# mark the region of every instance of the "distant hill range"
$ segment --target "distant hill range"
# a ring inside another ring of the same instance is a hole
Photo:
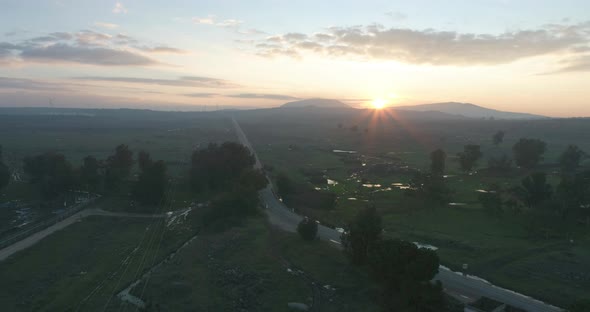
[[[315,98],[313,99],[309,99],[297,101],[289,102],[282,105],[281,108],[300,108],[306,107],[329,108],[351,108],[350,106],[338,100],[330,99],[325,99]]]
[[[525,113],[519,113],[502,111],[491,109],[468,103],[446,102],[444,103],[438,103],[418,105],[408,106],[402,106],[392,107],[396,110],[427,111],[435,111],[472,118],[484,118],[507,119],[543,119],[549,117]]]

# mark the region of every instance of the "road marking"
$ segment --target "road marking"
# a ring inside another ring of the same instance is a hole
[[[335,240],[331,239],[330,238],[330,242],[337,244],[341,244],[341,243]]]

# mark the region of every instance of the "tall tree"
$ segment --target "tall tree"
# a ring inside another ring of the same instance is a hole
[[[441,175],[443,174],[445,169],[446,153],[441,149],[437,149],[430,154],[431,162],[431,173],[437,175]]]
[[[472,170],[474,166],[476,166],[477,162],[483,155],[480,149],[479,145],[469,144],[464,146],[464,151],[457,154],[459,161],[462,170],[468,172]]]
[[[128,177],[131,171],[133,164],[133,152],[129,150],[129,146],[122,144],[117,146],[114,154],[108,157],[106,161],[106,183],[110,188],[114,188],[118,186],[122,180]]]
[[[547,178],[545,172],[536,172],[522,179],[520,190],[521,192],[521,197],[524,203],[530,208],[540,207],[538,205],[550,199],[552,195],[553,190],[551,185],[547,182]]]
[[[93,156],[86,156],[83,160],[83,164],[80,168],[80,184],[88,190],[93,192],[97,191],[101,183],[103,177],[100,171],[102,166],[99,160],[98,160]]]
[[[569,145],[566,149],[561,155],[559,159],[560,166],[564,172],[572,172],[576,170],[579,166],[582,159],[586,154],[585,152],[580,149],[577,145]]]
[[[444,205],[449,203],[451,199],[451,191],[442,175],[438,175],[418,172],[412,178],[409,183],[409,187],[406,192],[408,196],[427,200],[433,203]]]
[[[504,139],[505,133],[504,131],[499,131],[495,133],[492,138],[493,144],[497,146],[498,145],[502,143]]]
[[[153,165],[153,162],[151,158],[150,154],[142,150],[140,150],[137,157],[138,159],[138,165],[140,169],[142,171],[148,168],[152,165]]]
[[[302,238],[307,241],[312,241],[317,237],[318,227],[317,222],[309,218],[305,217],[298,225],[297,227],[297,231]]]
[[[506,155],[501,155],[503,156],[495,157],[491,157],[488,161],[488,168],[494,171],[495,172],[509,172],[512,166],[512,160]]]
[[[382,306],[384,311],[446,311],[446,304],[440,282],[433,285],[430,281],[438,273],[439,261],[438,257],[434,251],[425,249],[420,249],[412,243],[399,240],[387,239],[375,243],[369,252],[368,261],[372,278],[380,285],[382,296]]]
[[[73,186],[74,178],[72,167],[66,159],[64,155],[56,153],[46,153],[32,157],[26,157],[24,160],[24,172],[30,177],[30,182],[37,186],[45,199],[55,199],[61,196]]]
[[[514,158],[518,166],[530,169],[535,167],[543,159],[542,155],[543,155],[546,149],[546,143],[542,141],[537,139],[533,139],[521,138],[512,148],[514,154]]]
[[[375,206],[368,206],[358,212],[354,220],[350,223],[346,232],[342,234],[341,238],[344,251],[354,265],[363,265],[366,261],[369,250],[373,245],[381,239],[382,229],[381,218],[377,213]]]
[[[246,147],[240,144],[232,142],[226,142],[220,145],[211,144],[205,149],[194,151],[192,155],[190,174],[191,184],[194,190],[198,191],[206,189],[213,190],[218,190],[230,186],[237,179],[238,179],[244,170],[253,168],[255,162],[255,158]]]
[[[502,191],[499,185],[493,184],[488,187],[488,189],[478,195],[478,199],[485,211],[491,215],[499,217],[503,214],[503,208]]]
[[[168,181],[167,168],[165,162],[161,160],[151,163],[146,163],[141,167],[141,171],[139,175],[138,180],[135,186],[135,190],[134,194],[139,202],[145,205],[155,205],[162,202],[164,200]],[[145,153],[149,159],[149,154],[144,152]]]
[[[8,166],[3,163],[2,152],[2,147],[0,144],[0,190],[1,190],[9,184],[11,175],[10,170],[9,170]]]

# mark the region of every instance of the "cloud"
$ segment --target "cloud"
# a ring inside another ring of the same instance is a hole
[[[564,60],[560,62],[563,67],[553,72],[545,73],[548,74],[566,73],[573,72],[586,72],[590,71],[590,54],[584,54],[586,55],[575,56]]]
[[[147,45],[132,37],[121,33],[114,35],[107,33],[90,30],[83,30],[76,32],[55,32],[15,42],[0,42],[0,63],[16,63],[24,61],[50,63],[62,62],[106,66],[146,66],[163,64],[143,53],[186,53],[183,50],[163,45]]]
[[[295,97],[287,95],[275,94],[267,94],[247,93],[243,93],[241,94],[227,95],[227,97],[235,98],[250,99],[261,99],[280,100],[299,100],[300,98]]]
[[[392,20],[397,21],[401,21],[407,19],[407,15],[403,13],[395,11],[389,11],[391,12],[387,12],[384,14],[392,19]]]
[[[96,22],[95,21],[94,26],[109,29],[115,29],[119,27],[119,25],[112,23],[100,22]]]
[[[235,28],[242,24],[244,22],[243,21],[235,19],[231,19],[217,20],[217,17],[214,15],[209,15],[206,17],[193,17],[192,19],[193,23],[197,24],[212,25],[222,27]]]
[[[28,79],[18,78],[4,77],[0,77],[0,89],[7,89],[30,90],[66,90],[63,84],[53,83],[46,82]]]
[[[132,83],[152,85],[162,85],[167,86],[188,87],[213,88],[234,88],[240,86],[226,80],[208,77],[199,77],[187,76],[174,79],[157,79],[151,78],[129,77],[112,77],[90,76],[85,77],[74,77],[74,79],[90,81],[104,81],[117,82]]]
[[[214,93],[190,93],[188,94],[183,94],[183,95],[188,97],[203,98],[208,98],[217,96],[220,94]]]
[[[118,14],[126,14],[128,11],[126,7],[120,2],[116,2],[116,3],[113,9],[112,10],[113,13]]]
[[[448,65],[464,66],[505,64],[524,58],[556,53],[565,53],[575,47],[580,50],[580,46],[587,46],[590,41],[590,22],[571,25],[546,25],[537,29],[513,31],[497,34],[485,34],[462,33],[451,31],[439,31],[431,29],[419,30],[404,28],[386,28],[377,24],[365,26],[343,27],[332,27],[324,32],[312,34],[291,33],[274,35],[255,42],[253,46],[255,53],[266,57],[285,56],[297,57],[310,52],[328,56],[352,57],[367,60],[391,60],[413,64]]]
[[[139,49],[146,52],[155,53],[159,53],[178,54],[182,54],[187,53],[187,51],[171,47],[165,46],[145,47],[138,47],[138,49]]]
[[[109,66],[134,66],[153,65],[158,63],[158,62],[145,56],[126,50],[119,50],[110,48],[94,47],[74,46],[62,43],[55,44],[43,47],[32,47],[23,49],[20,54],[21,58],[26,61],[33,61],[50,63],[53,62],[67,62],[85,64]]]

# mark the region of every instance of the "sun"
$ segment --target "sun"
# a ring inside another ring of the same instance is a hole
[[[387,102],[386,100],[382,99],[374,99],[371,103],[373,109],[382,109],[386,106]]]

